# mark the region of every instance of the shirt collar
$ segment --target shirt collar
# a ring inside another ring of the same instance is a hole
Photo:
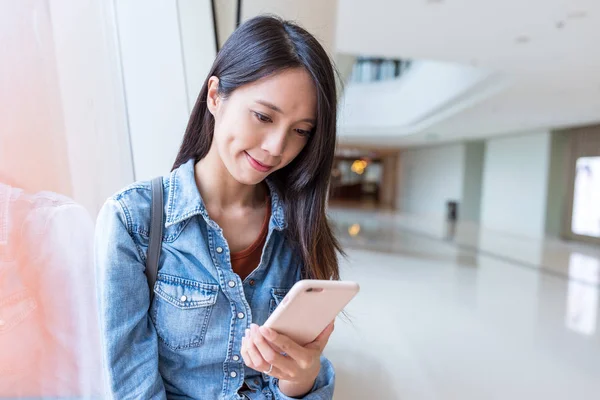
[[[196,215],[200,215],[205,219],[206,223],[215,229],[219,229],[218,225],[210,219],[204,203],[198,190],[195,179],[195,160],[191,159],[187,162],[171,172],[169,179],[169,192],[167,198],[166,221],[165,226],[168,227],[186,220]],[[286,227],[284,206],[282,201],[273,184],[268,179],[266,181],[270,191],[271,203],[271,214],[270,227],[278,230],[282,230]]]

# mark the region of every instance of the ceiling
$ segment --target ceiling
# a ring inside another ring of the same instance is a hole
[[[337,50],[342,52],[452,61],[497,68],[514,72],[545,73],[560,72],[564,70],[589,72],[600,65],[600,54],[597,50],[600,38],[600,3],[595,0],[522,0],[487,1],[475,0],[406,0],[395,2],[384,0],[338,0]]]
[[[426,142],[476,138],[541,129],[591,124],[600,121],[600,2],[595,0],[507,0],[494,2],[477,0],[406,0],[395,2],[383,0],[339,0],[336,36],[336,50],[343,53],[456,62],[495,71],[506,76],[509,83],[506,89],[416,134],[393,137],[367,132],[361,137],[351,139],[356,142],[399,146],[420,144]]]

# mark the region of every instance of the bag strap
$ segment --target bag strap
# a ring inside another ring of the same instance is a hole
[[[151,181],[152,191],[151,200],[152,198],[151,215],[150,236],[148,249],[147,253],[145,273],[147,277],[150,295],[150,305],[154,296],[154,288],[157,277],[162,242],[164,205],[163,196],[163,181],[162,177],[157,177]]]

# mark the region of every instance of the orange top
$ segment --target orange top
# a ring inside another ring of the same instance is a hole
[[[260,234],[254,243],[244,250],[231,254],[231,262],[234,273],[235,272],[244,280],[253,270],[257,268],[260,263],[263,248],[267,237],[271,212],[271,203],[270,198],[267,198],[267,207],[265,219],[264,219]]]

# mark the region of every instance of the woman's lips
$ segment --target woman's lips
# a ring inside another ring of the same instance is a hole
[[[255,159],[246,152],[245,151],[246,158],[247,158],[250,165],[255,169],[260,172],[266,172],[270,171],[273,167],[262,163]]]

